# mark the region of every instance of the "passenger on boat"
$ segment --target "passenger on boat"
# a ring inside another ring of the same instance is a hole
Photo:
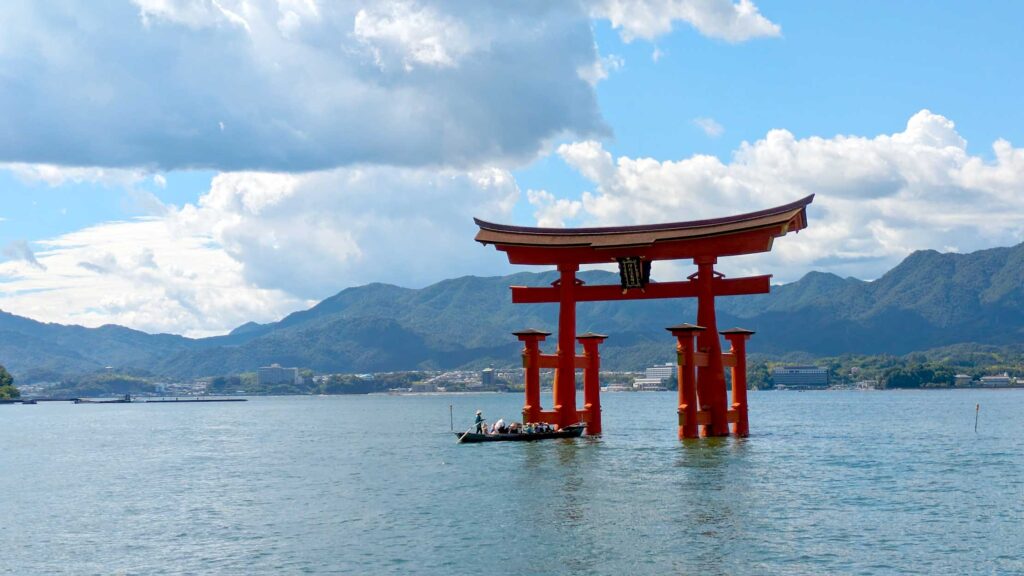
[[[503,434],[506,432],[505,422],[503,418],[499,418],[493,425],[492,429],[492,433]]]
[[[514,422],[509,425],[508,433],[517,434],[521,433],[522,429],[522,425],[518,422]]]
[[[484,419],[482,417],[482,411],[477,409],[475,419],[476,433],[480,434],[484,432],[483,427],[484,423]]]

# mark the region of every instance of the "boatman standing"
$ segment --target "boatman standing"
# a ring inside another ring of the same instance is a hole
[[[477,434],[483,433],[483,424],[484,420],[482,417],[482,411],[477,409],[475,418],[476,432]]]

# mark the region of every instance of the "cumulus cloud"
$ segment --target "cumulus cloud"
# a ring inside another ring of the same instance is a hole
[[[623,39],[628,42],[638,38],[650,40],[671,32],[675,21],[687,22],[705,36],[733,42],[740,42],[759,37],[775,37],[781,35],[781,28],[763,16],[751,0],[740,0],[736,4],[731,0],[600,0],[591,4],[591,16],[609,20],[614,28],[619,29]]]
[[[476,49],[474,45],[477,41],[459,20],[439,13],[430,6],[417,6],[410,2],[397,2],[393,4],[360,9],[356,14],[353,35],[372,52],[376,64],[383,69],[387,68],[390,60],[398,60],[406,71],[411,71],[417,66],[444,68],[455,68],[461,59]]]
[[[622,157],[615,159],[598,143],[590,141],[564,145],[557,150],[563,159],[597,187],[581,195],[579,220],[586,225],[613,225],[699,219],[745,212],[787,203],[813,193],[818,195],[809,212],[810,228],[777,242],[771,254],[723,261],[721,268],[734,273],[775,273],[778,281],[791,281],[814,269],[871,279],[885,272],[913,250],[943,248],[962,252],[1024,241],[1024,151],[1001,139],[993,144],[993,162],[971,154],[950,119],[923,109],[909,119],[904,131],[872,137],[848,136],[797,138],[786,130],[771,130],[764,139],[741,145],[729,164],[711,156],[698,155],[677,161]]]
[[[560,199],[545,190],[528,190],[527,195],[529,203],[538,209],[533,213],[539,227],[564,227],[567,219],[575,218],[579,213],[582,207],[582,203],[576,200]]]
[[[496,261],[471,240],[475,232],[472,217],[501,218],[508,215],[520,194],[512,174],[496,168],[470,171],[403,169],[366,166],[306,174],[229,173],[215,176],[209,192],[195,205],[187,205],[175,215],[174,222],[188,234],[209,233],[220,247],[243,267],[245,278],[255,285],[280,289],[303,297],[322,298],[344,287],[377,281],[416,286],[453,276],[496,270]]]
[[[506,272],[505,265],[490,251],[472,241],[475,230],[471,216],[506,220],[520,194],[511,173],[498,169],[463,171],[362,166],[296,175],[277,173],[226,173],[217,175],[199,201],[151,218],[103,224],[40,242],[36,265],[29,265],[27,245],[15,245],[19,259],[0,263],[0,309],[41,320],[89,325],[116,323],[152,332],[173,332],[196,336],[223,333],[247,321],[270,322],[349,286],[381,281],[414,287],[457,275]]]
[[[461,3],[453,0],[323,3],[301,0],[137,0],[133,3],[0,3],[0,108],[19,112],[0,116],[0,162],[128,168],[304,171],[367,163],[413,166],[472,166],[528,161],[549,139],[567,134],[590,138],[606,134],[592,87],[578,73],[597,60],[588,14],[576,2]]]

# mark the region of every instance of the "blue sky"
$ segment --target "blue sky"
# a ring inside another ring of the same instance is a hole
[[[1018,2],[794,2],[710,0],[615,0],[473,5],[441,1],[318,3],[313,0],[237,0],[232,2],[127,0],[106,5],[5,5],[0,15],[0,106],[15,111],[0,122],[0,309],[42,320],[90,325],[114,322],[145,330],[201,335],[221,333],[248,320],[269,321],[351,286],[380,280],[415,287],[460,274],[498,274],[512,271],[497,254],[473,244],[471,216],[529,225],[604,225],[689,219],[759,209],[816,193],[809,231],[780,242],[772,254],[722,264],[727,274],[769,273],[789,282],[814,269],[872,279],[916,249],[968,251],[1024,241],[1024,113],[1020,107],[1023,5]],[[663,279],[686,273],[686,262],[654,270]]]

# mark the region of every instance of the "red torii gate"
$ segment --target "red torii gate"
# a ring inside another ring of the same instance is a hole
[[[511,264],[556,265],[561,277],[549,287],[511,287],[513,303],[559,303],[558,349],[554,355],[540,353],[539,345],[550,333],[529,330],[515,333],[524,344],[525,391],[524,422],[548,422],[562,427],[586,420],[588,434],[601,434],[598,346],[607,336],[588,333],[578,337],[584,348],[583,356],[576,356],[576,302],[590,301],[693,297],[698,299],[697,325],[683,324],[668,328],[677,338],[679,374],[679,437],[697,437],[699,424],[708,436],[728,436],[730,421],[736,424],[735,434],[744,436],[748,434],[745,365],[745,341],[753,332],[737,329],[722,332],[732,344],[731,354],[723,354],[717,328],[714,297],[770,292],[770,275],[728,279],[713,269],[719,257],[771,251],[774,239],[807,227],[806,207],[814,200],[812,195],[790,204],[750,213],[709,220],[635,226],[588,228],[543,228],[502,225],[474,219],[480,229],[475,239],[506,253]],[[685,281],[647,283],[652,260],[692,259],[698,270]],[[575,276],[581,264],[605,264],[618,261],[622,284],[587,286]],[[553,410],[545,411],[540,406],[539,368],[554,368]],[[577,410],[575,370],[584,369],[584,408]],[[733,368],[733,408],[728,407],[724,373],[725,364]]]

